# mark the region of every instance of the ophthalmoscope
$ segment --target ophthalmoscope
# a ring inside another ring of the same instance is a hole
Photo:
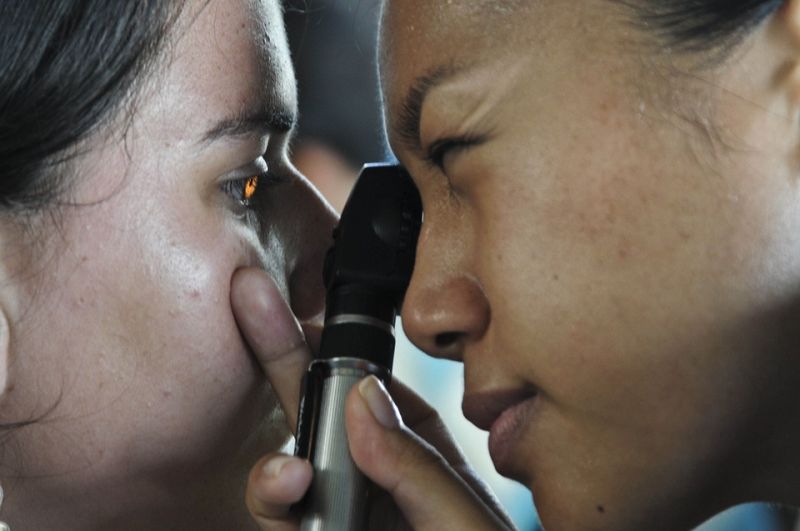
[[[390,383],[395,343],[394,326],[414,265],[417,241],[422,221],[422,205],[416,186],[403,168],[397,165],[369,164],[364,166],[343,210],[338,226],[334,229],[334,243],[326,255],[323,277],[327,293],[325,320],[319,353],[310,365],[304,379],[298,419],[295,454],[308,459],[314,468],[312,484],[301,505],[301,531],[357,531],[365,528],[368,515],[371,484],[355,465],[350,455],[344,419],[345,398],[352,387],[368,375],[375,375],[386,384]]]

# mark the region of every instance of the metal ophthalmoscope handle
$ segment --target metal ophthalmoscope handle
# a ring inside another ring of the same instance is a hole
[[[363,170],[343,211],[340,222],[334,233],[334,243],[326,258],[324,277],[327,290],[326,317],[319,355],[310,365],[304,380],[300,406],[295,454],[309,459],[314,469],[311,488],[302,502],[301,531],[347,531],[364,529],[368,519],[371,484],[355,465],[350,454],[344,420],[345,399],[351,388],[366,376],[374,375],[389,385],[395,344],[394,322],[412,272],[422,213],[419,195],[408,174],[397,165],[366,165]]]
[[[345,399],[352,386],[370,374],[387,376],[385,370],[356,358],[339,358],[329,361],[320,361],[313,369],[322,380],[319,400],[320,406],[312,461],[314,476],[301,526],[301,531],[344,530],[364,529],[367,520],[370,482],[358,469],[350,456],[346,432],[343,424]]]

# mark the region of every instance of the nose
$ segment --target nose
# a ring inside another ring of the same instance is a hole
[[[469,271],[464,253],[464,242],[454,237],[437,238],[431,228],[435,222],[429,223],[427,219],[420,235],[414,272],[405,297],[402,312],[402,325],[409,339],[422,350],[433,356],[460,361],[468,344],[479,341],[485,334],[491,319],[490,305],[478,278]]]
[[[323,316],[325,292],[322,276],[323,263],[325,254],[332,243],[332,232],[338,217],[330,206],[319,193],[304,177],[298,176],[296,183],[298,200],[292,203],[294,224],[294,245],[296,249],[288,276],[290,301],[293,312],[301,322],[321,322]]]

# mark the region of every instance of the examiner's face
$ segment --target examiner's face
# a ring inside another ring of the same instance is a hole
[[[788,422],[775,411],[786,411],[786,390],[794,387],[797,339],[784,305],[800,281],[800,220],[796,190],[796,124],[785,109],[787,98],[771,100],[742,80],[783,71],[778,58],[753,56],[765,47],[760,35],[746,54],[719,71],[680,76],[681,68],[648,54],[647,36],[638,34],[621,4],[604,0],[515,2],[433,2],[395,0],[388,2],[382,44],[382,78],[391,144],[421,189],[425,213],[415,272],[404,304],[403,325],[420,347],[438,356],[462,359],[465,366],[465,414],[483,428],[492,427],[489,446],[498,470],[530,487],[547,529],[682,529],[725,505],[748,499],[775,468],[752,469],[760,454],[779,456],[773,444]],[[705,120],[709,115],[723,125],[721,134]]]
[[[87,154],[76,160],[75,186],[67,200],[78,205],[61,208],[33,269],[13,277],[20,289],[18,314],[12,325],[14,363],[4,404],[5,422],[45,416],[40,422],[16,431],[4,443],[3,466],[18,467],[25,478],[7,497],[6,512],[25,498],[26,489],[39,494],[33,501],[75,516],[62,529],[142,529],[170,527],[170,517],[182,517],[181,529],[244,529],[251,525],[242,500],[247,471],[257,457],[283,443],[288,437],[262,373],[238,331],[230,305],[230,277],[239,266],[262,266],[271,274],[301,320],[312,321],[321,309],[320,259],[330,234],[333,217],[308,184],[287,161],[287,133],[281,130],[281,116],[289,118],[296,112],[294,83],[278,1],[214,0],[188,3],[167,43],[165,59],[142,90],[124,140],[118,127],[108,139],[94,137]],[[26,525],[37,529],[37,507],[18,508]],[[254,182],[248,178],[260,174],[256,193],[247,205]]]

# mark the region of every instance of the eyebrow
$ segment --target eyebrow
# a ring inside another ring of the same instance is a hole
[[[421,149],[420,138],[420,128],[422,108],[428,93],[434,88],[464,70],[452,65],[444,65],[435,68],[423,75],[416,78],[412,83],[402,103],[399,108],[397,124],[394,128],[397,135],[409,148],[417,150]]]
[[[293,130],[297,120],[296,113],[288,109],[280,108],[263,108],[252,110],[245,110],[234,116],[222,119],[209,129],[202,137],[201,144],[209,144],[224,138],[252,135],[264,135],[272,133],[286,133]]]

